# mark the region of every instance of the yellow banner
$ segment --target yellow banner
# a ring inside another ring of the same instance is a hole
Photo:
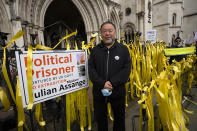
[[[165,55],[167,56],[171,56],[174,55],[172,56],[177,55],[181,55],[190,54],[194,54],[196,49],[195,50],[195,46],[193,46],[191,47],[177,48],[171,48],[167,49],[169,48],[165,49],[164,48]]]

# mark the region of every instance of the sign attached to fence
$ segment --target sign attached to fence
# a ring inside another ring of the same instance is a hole
[[[146,39],[147,41],[151,41],[152,43],[156,43],[156,30],[148,30],[146,33]]]
[[[32,90],[33,94],[34,104],[46,101],[47,100],[73,92],[79,90],[83,88],[88,87],[89,83],[88,84],[87,57],[87,52],[80,50],[76,51],[34,51],[32,57],[33,57],[32,64]],[[29,100],[29,98],[27,86],[27,73],[26,75],[27,69],[27,51],[21,52],[16,51],[16,58],[19,78],[23,102],[23,107],[27,107]]]

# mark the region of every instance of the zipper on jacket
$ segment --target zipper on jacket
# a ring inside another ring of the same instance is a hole
[[[106,78],[106,82],[108,78],[108,65],[109,61],[108,63],[109,59],[109,50],[108,48],[107,55],[107,69]]]
[[[108,70],[109,58],[109,48],[107,51],[107,66],[106,64],[107,68],[106,79],[107,82],[108,78]],[[105,99],[105,103],[109,102],[108,101],[108,96],[106,96]]]

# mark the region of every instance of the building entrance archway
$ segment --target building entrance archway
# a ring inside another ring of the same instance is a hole
[[[68,34],[75,31],[76,29],[78,32],[78,34],[70,39],[69,40],[70,45],[71,43],[71,48],[75,46],[74,45],[73,43],[75,42],[75,39],[79,45],[79,41],[86,41],[87,38],[86,35],[85,27],[83,19],[79,11],[72,1],[68,0],[58,0],[51,2],[49,6],[46,11],[44,21],[44,37],[46,45],[52,47],[56,45],[60,38],[61,38],[66,35],[66,30]],[[64,41],[56,48],[65,48],[66,42]]]
[[[127,44],[131,42],[132,41],[134,41],[135,37],[134,32],[136,31],[135,28],[134,24],[132,23],[126,23],[123,28],[124,28],[124,39]]]

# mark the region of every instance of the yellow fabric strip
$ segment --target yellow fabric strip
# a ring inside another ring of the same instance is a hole
[[[43,119],[42,108],[42,107],[41,103],[40,103],[36,105],[35,114],[36,120],[38,121],[39,125],[43,127],[44,125],[45,127],[46,123]]]
[[[194,78],[193,72],[191,70],[188,74],[188,87],[186,91],[186,94],[189,94],[191,90],[192,86],[192,82]]]
[[[165,55],[169,56],[172,55],[179,55],[190,54],[194,54],[196,49],[195,50],[195,46],[193,46],[191,47],[178,48],[174,48],[164,49]]]
[[[4,48],[4,56],[2,70],[4,77],[5,80],[8,86],[9,90],[11,94],[11,96],[14,102],[16,103],[15,97],[11,84],[10,79],[9,79],[6,67],[6,48]]]
[[[72,36],[77,34],[77,31],[74,32],[66,36],[59,40],[59,42],[52,48],[54,49],[64,40]]]
[[[78,98],[77,102],[78,100],[78,105],[79,115],[80,127],[81,131],[84,131],[84,125],[86,124],[84,124],[86,121],[84,118],[85,113],[84,115],[85,112],[84,107],[83,94],[83,90],[84,89],[78,91],[78,96],[77,100]]]
[[[114,120],[111,113],[111,104],[109,103],[107,103],[108,111],[108,115],[110,119],[110,120],[114,121]]]
[[[153,87],[150,92],[149,90],[149,94],[148,98],[145,103],[146,103],[147,106],[146,111],[148,115],[147,114],[148,120],[148,131],[154,131],[154,115],[152,102],[153,100],[152,101],[153,97]]]
[[[21,131],[23,130],[23,127],[25,119],[24,111],[22,101],[22,97],[20,87],[19,81],[19,77],[17,75],[17,79],[16,92],[16,102],[18,113],[18,130],[22,130]]]
[[[16,103],[14,92],[13,92],[10,80],[8,76],[7,70],[6,67],[6,48],[12,43],[18,39],[23,36],[24,33],[21,29],[20,31],[16,33],[16,34],[8,43],[4,48],[3,46],[4,52],[4,56],[2,70],[5,80],[8,86],[9,90],[11,94],[11,96],[14,102]]]
[[[9,98],[8,100],[6,93],[2,90],[4,89],[0,88],[0,97],[1,103],[2,103],[4,107],[4,111],[6,111],[10,109],[10,105]]]
[[[19,128],[18,126],[18,131],[23,131],[23,127],[21,125]]]
[[[89,100],[88,93],[86,93],[86,99],[87,107],[88,121],[88,130],[91,130],[92,126],[91,119],[91,114],[90,109]],[[88,88],[87,87],[86,92],[88,92]]]
[[[93,38],[90,43],[89,46],[91,48],[95,47],[94,46],[94,44],[93,44],[96,39],[97,38]]]
[[[12,41],[9,41],[7,45],[4,47],[6,48],[12,43],[24,35],[24,32],[21,30],[19,30],[11,40]]]
[[[128,81],[125,85],[126,91],[125,102],[125,106],[128,107],[128,89],[129,83]]]
[[[27,108],[28,109],[32,109],[33,105],[33,99],[32,84],[32,54],[33,50],[32,52],[32,47],[30,44],[28,47],[27,62],[27,85],[29,98],[29,102]]]
[[[70,94],[66,94],[66,115],[67,127],[67,131],[70,131]]]
[[[197,102],[191,100],[184,96],[184,99],[192,103],[197,106]]]
[[[194,114],[194,111],[191,111],[184,109],[184,111],[190,114]]]
[[[75,40],[75,50],[78,50],[77,42]]]
[[[40,45],[36,45],[35,49],[39,49],[48,50],[52,50],[52,48],[46,46]]]

